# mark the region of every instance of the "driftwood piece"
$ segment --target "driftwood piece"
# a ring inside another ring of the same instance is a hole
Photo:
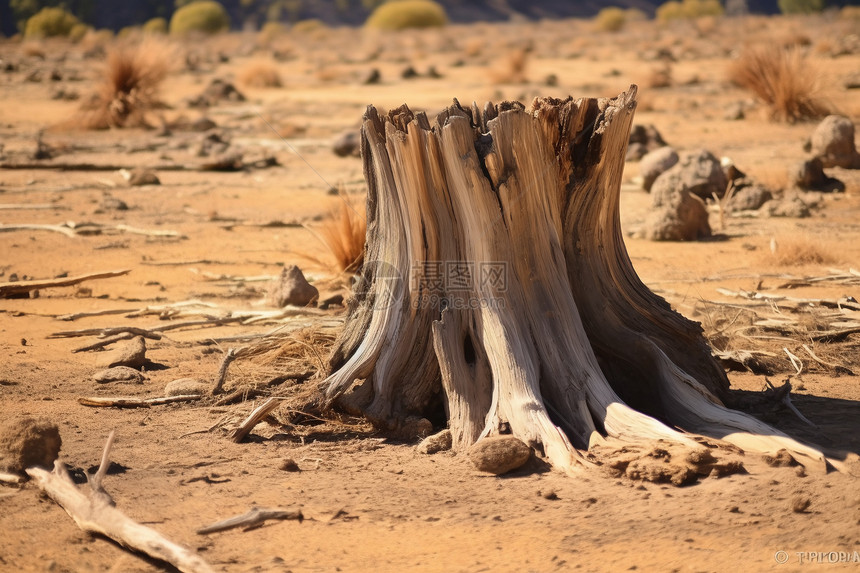
[[[268,399],[262,404],[253,410],[245,420],[231,433],[230,438],[233,442],[239,443],[242,442],[258,423],[268,416],[271,412],[281,404],[282,399],[273,397]]]
[[[84,397],[78,398],[78,403],[85,406],[94,407],[140,408],[148,408],[153,406],[184,402],[188,402],[200,400],[203,396],[195,394],[183,395],[144,399],[132,397]]]
[[[0,204],[0,210],[68,210],[71,209],[67,206],[55,204]]]
[[[223,520],[197,530],[197,534],[204,535],[224,531],[236,528],[242,528],[246,531],[262,526],[266,520],[294,520],[303,521],[304,517],[300,510],[273,509],[261,508],[254,508],[244,514]]]
[[[429,417],[442,392],[455,449],[462,451],[485,436],[508,432],[532,446],[556,467],[571,471],[588,464],[583,454],[596,432],[629,441],[661,439],[698,449],[697,433],[728,442],[751,451],[773,453],[783,448],[820,470],[828,467],[824,455],[748,415],[728,408],[728,380],[703,336],[701,326],[680,315],[641,282],[629,258],[620,225],[619,202],[624,157],[636,102],[636,87],[612,99],[537,98],[529,108],[516,102],[468,108],[456,102],[432,122],[403,106],[383,116],[369,106],[362,125],[362,155],[368,188],[365,262],[356,281],[344,329],[329,358],[329,376],[320,384],[329,402],[362,411],[376,426],[398,432],[416,417]]]
[[[15,474],[4,472],[0,472],[0,483],[11,485],[18,485],[23,483],[24,479],[22,476]]]
[[[42,490],[65,510],[83,530],[105,536],[130,549],[143,553],[173,566],[184,573],[214,573],[213,569],[196,553],[171,541],[155,530],[132,520],[115,507],[113,501],[101,485],[109,465],[109,456],[114,436],[112,432],[106,444],[98,471],[89,479],[90,491],[86,494],[74,484],[61,461],[57,460],[52,472],[33,467],[26,469],[27,473]]]
[[[0,283],[0,298],[8,298],[12,296],[20,295],[41,289],[71,286],[79,284],[87,281],[122,276],[131,272],[131,269],[123,270],[99,272],[72,277],[53,279],[12,282],[6,282]]]
[[[63,234],[69,237],[76,237],[77,233],[72,229],[66,226],[62,225],[34,224],[0,224],[0,232],[9,232],[30,230],[34,230],[56,232]]]

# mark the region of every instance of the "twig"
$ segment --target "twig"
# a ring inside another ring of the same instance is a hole
[[[215,402],[214,406],[223,406],[232,404],[238,401],[243,401],[267,395],[267,391],[253,388],[239,388]]]
[[[74,313],[57,316],[55,319],[65,321],[74,321],[81,318],[109,315],[118,314],[125,314],[134,311],[138,309],[106,309],[104,310],[94,311]]]
[[[78,398],[78,403],[85,406],[96,407],[140,408],[147,408],[154,406],[182,402],[187,402],[200,400],[203,396],[194,394],[184,395],[143,399],[131,397],[118,397],[114,398],[102,397],[84,397]]]
[[[67,331],[62,331],[50,334],[47,338],[67,338],[97,335],[101,337],[109,337],[121,334],[126,333],[154,340],[160,340],[163,336],[153,330],[151,330],[128,326],[121,326],[119,327],[97,328],[82,329]]]
[[[793,367],[795,368],[797,376],[800,376],[803,368],[803,364],[801,360],[797,356],[792,353],[785,347],[783,347],[783,350],[787,355]]]
[[[233,442],[238,443],[242,442],[255,426],[267,416],[272,411],[280,405],[282,399],[272,397],[252,411],[249,415],[233,432],[230,437]]]
[[[795,414],[800,420],[814,428],[818,428],[818,426],[805,417],[793,404],[790,397],[790,392],[792,388],[790,382],[786,381],[784,385],[779,388],[775,388],[771,382],[765,377],[765,381],[768,387],[772,390],[775,397]]]
[[[300,510],[269,509],[263,508],[254,508],[247,512],[247,513],[220,521],[206,527],[197,530],[197,534],[204,535],[241,527],[246,531],[261,526],[266,520],[297,520],[301,523],[304,517]]]
[[[844,368],[840,366],[840,365],[824,361],[817,356],[808,345],[804,344],[803,343],[802,347],[810,356],[814,360],[819,364],[823,366],[828,366],[834,368]]]
[[[8,484],[13,485],[17,485],[23,482],[25,480],[22,476],[12,473],[0,472],[0,483]]]
[[[229,348],[224,356],[220,366],[217,378],[213,387],[211,390],[211,395],[215,395],[220,394],[223,390],[223,386],[226,380],[229,366],[232,361],[235,360],[237,353],[237,349],[233,348]]]
[[[82,530],[103,535],[126,547],[170,564],[185,573],[214,573],[213,569],[197,554],[171,541],[155,530],[134,521],[113,506],[113,502],[101,483],[109,465],[109,454],[113,439],[113,431],[104,450],[100,467],[94,476],[89,480],[90,490],[89,494],[84,493],[73,483],[61,460],[56,460],[52,473],[37,467],[26,468],[26,472],[40,488],[69,514]]]
[[[35,230],[57,232],[73,238],[77,236],[76,232],[68,227],[61,225],[33,224],[10,224],[6,225],[0,224],[0,232],[9,232],[29,230]]]
[[[47,288],[70,286],[91,280],[115,277],[125,275],[131,272],[131,268],[126,270],[100,272],[77,276],[57,279],[36,280],[32,281],[6,282],[0,283],[0,298],[8,298],[11,296],[23,294],[36,290]]]
[[[0,210],[69,210],[69,207],[61,205],[51,204],[0,204]]]

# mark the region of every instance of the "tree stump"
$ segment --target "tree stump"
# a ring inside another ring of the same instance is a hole
[[[536,99],[529,108],[515,101],[464,109],[456,100],[431,123],[426,116],[403,106],[383,116],[371,105],[362,119],[361,150],[368,187],[365,262],[357,277],[344,328],[329,359],[330,373],[321,385],[328,401],[360,412],[379,426],[396,432],[444,408],[455,450],[464,450],[485,436],[508,432],[524,441],[556,467],[570,471],[589,463],[583,453],[599,434],[632,441],[659,439],[699,448],[695,433],[720,439],[750,450],[774,453],[783,448],[808,463],[826,467],[825,456],[751,417],[725,407],[729,383],[697,324],[684,318],[640,281],[627,254],[620,228],[619,199],[624,158],[636,102],[636,86],[612,99]]]

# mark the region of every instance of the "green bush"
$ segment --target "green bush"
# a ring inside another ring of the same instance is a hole
[[[627,17],[625,10],[617,7],[607,7],[600,10],[596,16],[594,22],[597,29],[601,31],[614,32],[620,31],[625,25]]]
[[[398,30],[410,28],[424,28],[445,26],[448,20],[444,8],[439,4],[431,0],[394,0],[384,3],[375,9],[366,22],[367,27],[389,30]]]
[[[824,7],[824,0],[778,0],[778,5],[782,14],[805,14],[820,13]]]
[[[722,5],[719,0],[686,0],[680,1],[670,0],[657,8],[656,13],[656,17],[658,21],[666,21],[680,19],[693,19],[708,16],[721,16],[724,12]]]
[[[68,38],[72,41],[78,43],[93,29],[87,25],[82,23],[78,23],[73,26],[68,34]]]
[[[168,30],[168,25],[165,18],[157,17],[149,20],[143,24],[142,29],[145,34],[155,35],[166,34]]]
[[[27,20],[25,31],[25,37],[30,38],[64,37],[68,37],[75,26],[81,22],[72,14],[60,8],[48,7],[44,8]]]
[[[229,16],[221,4],[213,0],[198,0],[177,9],[170,21],[169,28],[170,34],[180,36],[195,32],[199,33],[212,34],[229,30],[230,24]]]

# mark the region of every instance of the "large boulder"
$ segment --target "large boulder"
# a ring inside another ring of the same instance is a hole
[[[860,157],[855,146],[855,128],[853,123],[849,118],[838,115],[830,115],[823,120],[814,131],[810,142],[812,154],[820,159],[824,168],[841,167],[849,169],[860,169]]]

